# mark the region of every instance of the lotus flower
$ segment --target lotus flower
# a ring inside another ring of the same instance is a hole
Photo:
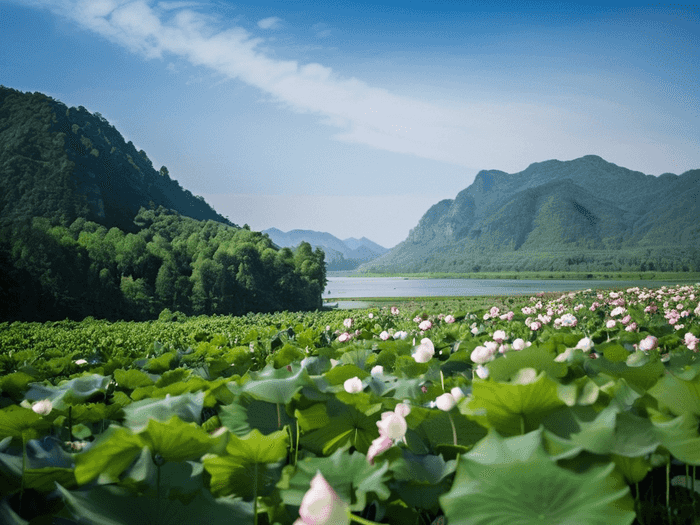
[[[429,330],[432,326],[432,322],[428,320],[425,320],[419,323],[419,329],[425,331],[425,330]]]
[[[36,413],[43,416],[47,415],[51,412],[53,407],[52,403],[49,399],[45,399],[37,402],[32,405],[32,410]]]
[[[416,362],[421,363],[425,363],[429,361],[433,356],[435,352],[433,342],[428,338],[423,338],[420,345],[416,348],[412,356]]]
[[[642,351],[647,352],[657,347],[658,343],[658,339],[656,337],[649,335],[639,343],[639,349]]]
[[[303,497],[299,511],[299,518],[294,523],[294,525],[349,525],[351,521],[346,505],[337,495],[333,489],[320,472],[319,470],[310,483],[310,488]]]
[[[380,435],[394,440],[403,438],[407,430],[407,424],[405,418],[400,413],[389,411],[382,414],[382,419],[376,423],[379,429]]]
[[[437,407],[441,410],[448,412],[456,406],[456,401],[454,397],[451,393],[445,393],[437,397],[435,401]]]
[[[581,349],[584,353],[588,352],[592,349],[594,345],[593,341],[589,338],[588,337],[584,337],[578,342],[575,348]]]
[[[363,388],[362,382],[357,376],[352,378],[348,379],[344,382],[344,387],[345,391],[352,394],[362,392]]]

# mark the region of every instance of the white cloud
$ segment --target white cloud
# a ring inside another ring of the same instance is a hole
[[[277,29],[281,24],[282,20],[277,17],[269,17],[258,21],[257,25],[262,29]]]
[[[319,63],[301,64],[296,61],[273,58],[262,49],[263,40],[240,27],[226,27],[230,22],[193,10],[191,2],[153,2],[146,0],[31,0],[30,5],[43,5],[104,37],[148,58],[160,58],[171,55],[229,78],[238,79],[257,88],[294,111],[318,115],[321,123],[338,129],[335,139],[388,151],[451,163],[473,169],[496,168],[506,171],[520,171],[535,161],[554,158],[566,160],[593,153],[630,168],[649,170],[657,159],[654,152],[640,147],[630,150],[629,144],[639,144],[640,129],[628,117],[590,133],[600,109],[593,103],[573,105],[570,101],[548,104],[509,103],[460,103],[449,105],[398,95],[353,77],[345,77]],[[258,27],[272,28],[280,21],[277,17],[259,20]],[[315,24],[313,30],[320,33],[327,30],[325,24]]]

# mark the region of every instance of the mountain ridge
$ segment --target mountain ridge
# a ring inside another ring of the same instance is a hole
[[[262,232],[270,237],[273,243],[281,247],[288,247],[292,248],[303,242],[307,242],[314,248],[320,248],[324,250],[327,269],[331,271],[338,270],[352,270],[362,263],[372,260],[389,250],[364,237],[360,239],[350,238],[342,240],[327,232],[321,232],[313,230],[304,230],[296,229],[284,232],[276,228],[270,228]]]
[[[700,268],[700,254],[696,248],[700,243],[700,170],[690,170],[680,175],[666,173],[654,176],[615,165],[596,155],[588,155],[569,161],[551,160],[534,163],[521,172],[511,174],[498,170],[481,170],[470,185],[451,199],[440,200],[426,212],[404,241],[382,256],[359,267],[360,271],[391,272],[533,270],[537,269],[590,270],[617,268],[621,270]]]

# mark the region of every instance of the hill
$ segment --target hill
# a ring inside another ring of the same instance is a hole
[[[360,270],[379,272],[457,272],[543,270],[566,270],[579,271],[612,270],[635,271],[655,270],[678,271],[700,271],[700,170],[692,170],[680,175],[666,174],[656,177],[620,167],[593,154],[569,161],[551,160],[532,164],[522,172],[511,174],[496,170],[480,171],[472,184],[453,199],[443,200],[430,208],[405,240],[383,256],[361,266]]]
[[[325,254],[326,267],[328,271],[341,270],[351,270],[357,268],[360,264],[370,261],[387,252],[387,249],[364,237],[360,239],[350,238],[341,240],[329,233],[310,230],[292,230],[288,232],[283,232],[275,228],[271,228],[263,231],[277,245],[283,247],[296,247],[302,242],[308,242],[313,248],[321,248]]]
[[[194,196],[171,178],[165,166],[156,171],[144,151],[137,151],[106,119],[81,107],[73,109],[40,93],[26,93],[0,86],[0,311],[0,320],[28,320],[79,319],[90,316],[112,319],[148,319],[178,311],[188,315],[319,309],[326,278],[323,252],[303,243],[294,251],[274,246],[267,236],[237,226],[214,211],[201,197]]]

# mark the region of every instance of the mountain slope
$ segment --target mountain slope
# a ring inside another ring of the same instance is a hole
[[[213,220],[231,225],[230,221],[215,212],[201,197],[197,197],[170,178],[167,167],[156,171],[144,151],[137,151],[131,142],[126,143],[121,134],[98,113],[92,114],[82,107],[72,108],[41,93],[26,93],[0,86],[0,159],[0,216],[5,223],[25,220],[30,217],[62,218],[63,222],[69,223],[80,216],[108,227],[116,226],[123,230],[136,231],[133,220],[140,208],[155,208],[161,206],[197,220]]]
[[[617,268],[621,270],[700,268],[700,227],[700,170],[691,170],[682,175],[666,174],[656,177],[620,167],[593,154],[570,161],[552,160],[533,164],[520,173],[510,174],[498,170],[480,171],[470,186],[451,199],[440,201],[428,210],[406,240],[381,257],[361,266],[362,270],[394,272],[508,270],[589,270]]]

